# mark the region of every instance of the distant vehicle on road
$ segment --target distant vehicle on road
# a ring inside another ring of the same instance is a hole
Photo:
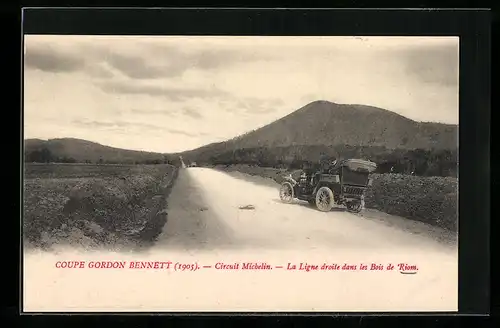
[[[364,207],[364,198],[366,189],[372,184],[372,180],[368,175],[376,170],[377,165],[370,161],[359,159],[346,159],[348,160],[334,161],[325,167],[312,174],[302,171],[299,181],[295,181],[291,175],[284,177],[285,181],[281,185],[279,192],[280,198],[284,203],[291,203],[295,198],[306,201],[315,206],[321,211],[327,212],[331,210],[335,204],[340,205],[346,205],[348,212],[360,212]]]

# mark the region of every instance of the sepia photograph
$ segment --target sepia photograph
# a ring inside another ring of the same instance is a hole
[[[22,237],[23,261],[23,311],[34,312],[357,312],[458,311],[458,191],[459,37],[373,36],[260,36],[24,35],[23,74],[23,127],[24,151]]]

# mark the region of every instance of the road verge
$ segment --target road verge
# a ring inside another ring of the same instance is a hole
[[[56,247],[72,246],[94,249],[121,250],[147,247],[161,232],[168,218],[167,207],[167,198],[177,178],[179,168],[169,165],[132,165],[127,167],[114,168],[97,166],[85,169],[93,171],[77,176],[72,170],[69,175],[67,166],[63,168],[64,174],[60,173],[58,167],[50,168],[55,172],[48,177],[41,173],[42,178],[25,178],[24,198],[23,233],[24,247],[50,250]],[[76,165],[74,170],[82,170]]]

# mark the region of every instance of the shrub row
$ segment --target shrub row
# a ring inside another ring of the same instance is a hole
[[[426,223],[453,231],[457,231],[458,217],[458,179],[450,177],[424,177],[396,174],[372,174],[373,184],[367,191],[365,202],[366,207],[379,210],[386,213]],[[300,171],[292,171],[285,169],[268,168],[246,165],[225,165],[213,167],[225,171],[235,171],[272,179],[278,183],[282,183],[282,177],[290,173],[296,178]]]

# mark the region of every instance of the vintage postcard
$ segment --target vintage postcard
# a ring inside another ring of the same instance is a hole
[[[29,312],[305,312],[458,311],[458,99],[459,37],[382,37],[202,36],[24,35],[24,179],[22,228],[23,252],[23,310]]]

